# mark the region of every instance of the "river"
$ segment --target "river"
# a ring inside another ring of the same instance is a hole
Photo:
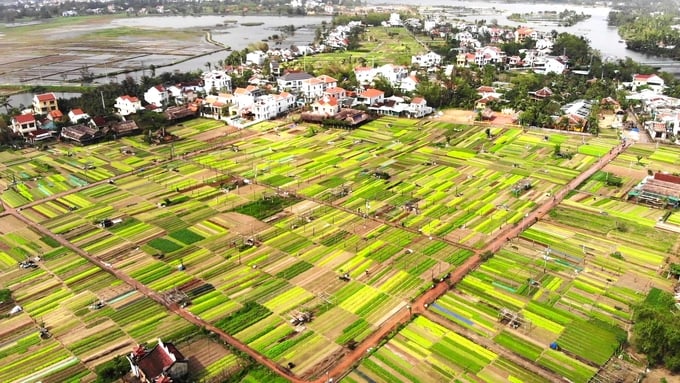
[[[549,31],[554,30],[584,37],[590,42],[591,47],[599,51],[605,60],[616,60],[628,57],[637,62],[649,64],[676,75],[680,75],[680,63],[667,58],[644,54],[627,49],[625,43],[621,42],[616,27],[608,26],[607,19],[610,8],[601,6],[595,7],[564,4],[525,2],[504,3],[500,2],[421,0],[418,4],[422,7],[444,6],[449,7],[463,7],[471,10],[475,13],[460,18],[468,21],[485,20],[489,22],[494,19],[501,25],[518,26],[523,24],[506,19],[511,13],[520,13],[520,14],[543,11],[555,11],[559,12],[567,9],[590,15],[590,18],[569,27],[561,27],[554,24],[537,24],[525,23],[524,25],[543,31]],[[391,0],[387,2],[376,0],[367,0],[369,5],[393,4],[412,5],[412,2],[405,0]]]

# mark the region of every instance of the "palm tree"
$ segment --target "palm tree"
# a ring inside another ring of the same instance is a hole
[[[0,106],[4,108],[5,108],[5,113],[7,114],[9,113],[9,109],[13,108],[12,107],[9,101],[9,96],[7,95],[0,95]]]

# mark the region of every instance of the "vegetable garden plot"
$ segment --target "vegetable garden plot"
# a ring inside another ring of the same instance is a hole
[[[432,382],[465,379],[467,374],[475,375],[479,378],[500,379],[512,381],[543,382],[547,380],[522,368],[486,349],[423,317],[417,317],[385,345],[369,358],[364,360],[360,366],[352,372],[342,381],[364,381],[368,379],[379,381],[422,382]],[[487,368],[493,366],[493,372]]]

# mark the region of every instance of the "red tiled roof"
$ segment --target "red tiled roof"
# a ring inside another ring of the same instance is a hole
[[[654,175],[654,179],[661,181],[669,182],[677,184],[680,184],[680,177],[669,174],[659,173],[655,173]]]
[[[168,353],[159,343],[151,350],[138,360],[137,365],[144,373],[148,378],[154,378],[160,375],[177,360],[181,361],[185,359],[183,355],[179,352],[173,344],[169,343],[165,343]]]
[[[76,109],[72,109],[71,112],[73,115],[77,115],[75,116],[86,114],[81,110],[83,109],[77,108]]]
[[[331,94],[341,93],[345,92],[345,89],[340,87],[332,87],[334,88],[329,88],[324,92]]]
[[[414,104],[420,104],[427,101],[424,98],[420,97],[416,97],[412,99],[411,103]]]
[[[372,98],[374,97],[377,97],[384,94],[384,92],[380,90],[376,89],[368,89],[361,93],[362,98],[363,97]]]
[[[338,104],[338,102],[336,98],[334,97],[329,97],[326,99],[321,99],[318,101],[320,105],[329,105],[334,106]]]
[[[56,96],[53,94],[55,93],[47,93],[43,94],[40,94],[36,96],[39,102],[40,101],[41,102],[56,101]]]
[[[653,74],[635,74],[633,77],[634,80],[641,80],[639,81],[647,80],[653,76],[656,76]]]
[[[354,71],[356,72],[365,71],[370,71],[373,69],[370,67],[361,66],[359,67],[355,67]]]
[[[30,114],[23,114],[25,115],[20,115],[14,116],[14,119],[18,122],[16,123],[22,124],[31,122],[35,122],[35,118],[34,115]]]
[[[49,115],[54,119],[58,119],[63,117],[63,113],[60,110],[56,109],[51,111],[50,110]]]
[[[137,97],[126,95],[122,95],[124,96],[120,96],[121,99],[130,101],[131,102],[139,102],[139,99]]]
[[[495,92],[495,89],[493,87],[489,86],[481,86],[477,88],[478,93],[479,92],[486,93],[491,93]]]
[[[325,83],[330,83],[337,82],[337,80],[336,79],[331,77],[327,75],[322,75],[317,77],[317,79],[318,79]]]

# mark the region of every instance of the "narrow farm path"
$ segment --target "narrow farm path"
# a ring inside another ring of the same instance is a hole
[[[458,282],[481,262],[481,255],[488,251],[496,252],[511,238],[516,236],[547,213],[551,209],[559,204],[566,195],[585,180],[603,167],[627,148],[628,144],[624,143],[614,148],[600,159],[587,170],[566,185],[549,200],[530,213],[517,225],[507,227],[493,235],[486,246],[478,250],[460,266],[450,274],[448,279],[435,285],[404,309],[397,312],[380,326],[377,331],[368,337],[330,369],[324,377],[317,378],[313,383],[324,383],[330,378],[335,379],[344,375],[370,350],[378,346],[379,342],[403,324],[407,323],[414,314],[426,314],[428,305],[447,292],[451,286]],[[232,346],[250,356],[256,361],[281,376],[295,383],[309,382],[293,375],[286,369],[252,349],[237,339],[198,317],[167,300],[160,294],[152,290],[121,271],[111,268],[101,260],[74,245],[61,236],[53,234],[45,227],[28,219],[20,213],[20,209],[14,209],[3,204],[6,210],[1,215],[11,215],[43,234],[52,238],[63,246],[73,251],[160,304],[190,322],[215,333]],[[188,157],[230,145],[233,141],[226,141],[209,148],[184,155]],[[30,206],[60,197],[69,193],[60,193],[24,206]],[[105,180],[80,188],[86,189],[109,181]],[[113,178],[114,180],[134,173],[130,172]],[[315,201],[337,208],[339,207],[323,201]],[[160,165],[171,159],[159,161]],[[391,224],[380,219],[380,223]],[[234,141],[241,139],[235,137]],[[463,247],[454,242],[456,246]]]

